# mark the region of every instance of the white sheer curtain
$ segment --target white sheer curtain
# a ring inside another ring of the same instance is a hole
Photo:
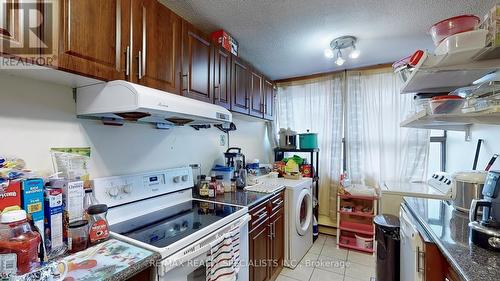
[[[372,186],[380,185],[384,181],[411,181],[422,180],[426,179],[430,135],[429,130],[410,129],[400,127],[400,122],[406,118],[411,110],[412,102],[412,95],[404,95],[400,94],[401,83],[391,70],[377,70],[379,71],[348,72],[347,77],[346,112],[346,125],[345,132],[347,164],[352,181]]]
[[[343,114],[343,95],[345,78],[343,74],[333,75],[319,79],[293,84],[279,85],[277,96],[277,128],[290,128],[300,133],[308,131],[318,133],[318,139],[320,151],[319,164],[319,213],[335,221],[336,213],[336,198],[338,179],[342,169],[342,146]]]

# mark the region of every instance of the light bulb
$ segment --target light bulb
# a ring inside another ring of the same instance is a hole
[[[360,55],[360,51],[355,49],[349,54],[349,57],[352,59],[357,59]]]
[[[342,66],[345,62],[345,58],[344,60],[341,56],[338,56],[337,60],[335,62],[338,66]]]
[[[333,50],[329,48],[328,48],[324,50],[324,56],[327,58],[332,59],[334,56]]]

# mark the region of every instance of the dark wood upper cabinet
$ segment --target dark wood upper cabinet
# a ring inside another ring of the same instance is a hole
[[[125,79],[126,54],[123,50],[129,40],[130,27],[128,23],[130,19],[130,0],[82,0],[78,1],[66,0],[54,1],[54,5],[59,5],[59,23],[57,33],[58,38],[57,67],[67,71],[105,80]]]
[[[180,90],[180,78],[179,74],[181,59],[181,54],[180,50],[181,46],[181,18],[172,12],[156,0],[132,0],[132,21],[133,39],[130,81],[143,85],[172,93],[178,94]]]
[[[211,103],[213,102],[212,76],[213,54],[212,43],[205,34],[193,27],[190,23],[183,21],[182,28],[182,64],[181,83],[181,94],[188,97]]]
[[[231,81],[232,85],[231,90],[231,110],[235,112],[246,114],[250,114],[250,104],[249,81],[249,77],[250,71],[248,65],[241,59],[235,56],[232,56],[232,60]]]
[[[214,81],[213,85],[214,93],[214,103],[224,107],[229,110],[231,106],[231,55],[228,51],[221,47],[217,46],[214,49]]]
[[[257,117],[263,117],[264,105],[262,88],[263,90],[263,79],[262,75],[254,70],[251,70],[250,73],[250,110],[250,115]]]
[[[264,119],[269,120],[273,120],[274,110],[274,86],[272,82],[268,80],[265,80],[264,83],[263,91],[264,99]]]

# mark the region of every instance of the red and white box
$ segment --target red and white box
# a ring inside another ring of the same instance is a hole
[[[239,45],[237,41],[229,34],[224,30],[217,30],[219,31],[212,32],[211,36],[213,41],[217,42],[219,44],[225,49],[230,52],[234,55],[238,56],[238,47]]]
[[[9,185],[0,193],[0,212],[1,212],[7,207],[16,206],[20,207],[21,205],[21,182],[19,181],[10,181]]]

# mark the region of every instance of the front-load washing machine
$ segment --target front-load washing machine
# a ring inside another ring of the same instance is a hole
[[[285,266],[292,268],[295,268],[304,256],[313,245],[313,232],[312,228],[313,220],[313,209],[312,186],[312,182],[311,178],[305,178],[301,180],[292,180],[284,179],[283,185],[286,187],[285,194]]]

